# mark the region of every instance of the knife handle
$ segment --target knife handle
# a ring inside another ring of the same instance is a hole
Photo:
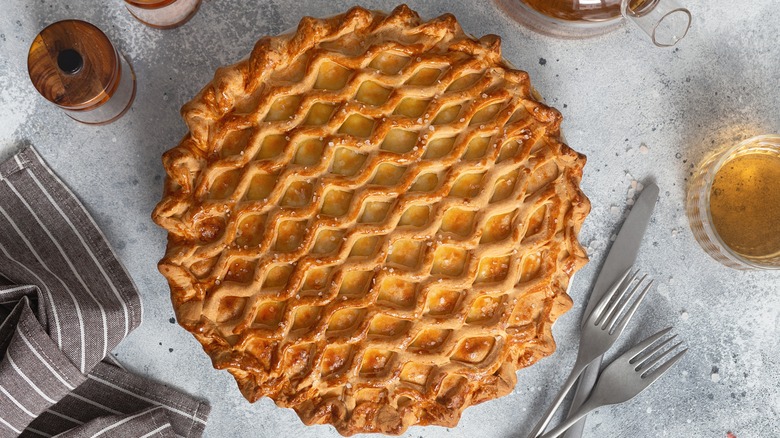
[[[559,407],[570,390],[575,384],[579,375],[580,375],[587,365],[588,364],[581,364],[579,360],[575,364],[569,376],[551,405],[528,436],[530,438],[537,438],[541,436]]]
[[[585,401],[589,396],[594,385],[595,385],[602,362],[603,356],[596,359],[589,365],[585,369],[580,376],[571,405],[570,405],[566,419],[572,418],[572,414],[577,412]],[[587,417],[583,417],[569,428],[562,437],[564,438],[581,438],[583,433],[584,428]]]

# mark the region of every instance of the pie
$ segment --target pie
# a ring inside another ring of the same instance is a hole
[[[403,4],[389,14],[355,7],[344,14],[325,19],[303,18],[294,33],[260,39],[247,59],[218,70],[212,82],[181,110],[189,131],[180,144],[163,155],[167,175],[164,196],[152,216],[168,233],[167,252],[158,267],[170,284],[172,301],[179,323],[199,340],[216,368],[228,370],[249,402],[267,395],[280,406],[293,408],[305,424],[332,424],[344,436],[360,432],[402,433],[411,425],[455,426],[464,408],[512,392],[517,371],[554,352],[551,324],[573,304],[566,292],[571,277],[588,259],[576,236],[591,205],[579,187],[585,158],[561,142],[561,114],[535,98],[527,73],[514,69],[501,57],[499,37],[491,35],[476,39],[464,33],[452,14],[425,21]]]

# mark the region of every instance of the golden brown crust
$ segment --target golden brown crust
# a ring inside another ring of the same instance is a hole
[[[515,371],[554,352],[551,325],[572,303],[566,291],[571,276],[588,260],[576,237],[590,206],[579,186],[585,159],[560,141],[561,114],[533,98],[527,73],[513,69],[501,59],[499,38],[491,35],[476,40],[466,35],[450,14],[425,22],[403,4],[389,14],[357,8],[328,19],[303,18],[294,34],[260,39],[248,59],[218,70],[213,81],[181,109],[190,133],[162,158],[167,174],[164,196],[152,216],[169,233],[168,248],[158,267],[170,284],[173,304],[180,324],[195,335],[218,368],[231,371],[248,401],[268,396],[281,406],[294,408],[306,424],[333,424],[340,433],[379,432],[398,435],[414,424],[455,425],[465,407],[510,393],[516,384]]]

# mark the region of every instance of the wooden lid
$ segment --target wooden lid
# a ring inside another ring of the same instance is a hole
[[[64,20],[49,25],[38,34],[31,45],[28,56],[28,70],[32,83],[43,97],[59,106],[69,109],[82,109],[98,105],[109,99],[117,86],[120,72],[118,54],[105,34],[92,24],[78,20]]]

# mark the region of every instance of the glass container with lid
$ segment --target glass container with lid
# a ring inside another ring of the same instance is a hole
[[[85,124],[103,124],[116,120],[130,108],[135,95],[135,75],[129,63],[115,48],[105,33],[92,24],[78,20],[64,20],[52,24],[43,29],[34,39],[28,52],[28,69],[30,78],[37,91],[46,99],[64,110],[72,118]]]
[[[622,25],[624,19],[634,22],[648,35],[657,46],[664,47],[673,46],[686,35],[691,23],[691,13],[675,0],[496,0],[499,5],[517,21],[538,32],[552,36],[566,38],[582,38],[600,35],[616,29]]]
[[[201,0],[125,0],[126,6],[129,12],[137,19],[148,26],[161,29],[171,29],[182,25],[195,15],[201,3]]]

